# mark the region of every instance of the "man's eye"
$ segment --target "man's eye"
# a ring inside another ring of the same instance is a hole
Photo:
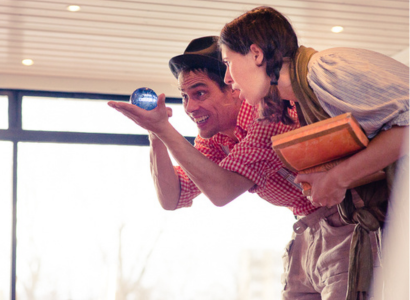
[[[197,97],[201,97],[205,95],[206,93],[206,91],[199,91],[195,94],[197,94]]]
[[[183,96],[185,97],[182,97],[182,103],[184,106],[187,105],[187,104],[189,100],[187,96]]]

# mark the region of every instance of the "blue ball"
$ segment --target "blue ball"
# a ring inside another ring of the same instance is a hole
[[[138,89],[133,92],[130,98],[130,103],[135,105],[146,110],[151,110],[157,107],[157,102],[158,98],[156,94],[152,89],[143,87]]]

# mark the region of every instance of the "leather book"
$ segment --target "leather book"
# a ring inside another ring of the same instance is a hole
[[[351,113],[346,113],[341,115],[308,125],[286,133],[271,137],[273,148],[283,163],[288,169],[301,173],[308,173],[326,171],[330,169],[348,157],[367,147],[369,140]],[[384,178],[384,172],[381,171],[364,178],[349,188],[352,188],[357,186]],[[307,185],[304,189],[308,189]]]

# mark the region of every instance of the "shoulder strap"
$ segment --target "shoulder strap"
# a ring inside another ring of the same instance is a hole
[[[301,125],[310,124],[329,118],[329,115],[324,111],[312,89],[309,85],[307,80],[308,68],[308,64],[311,58],[317,51],[312,48],[301,46],[296,53],[294,64],[290,68],[290,73],[293,91],[298,100],[296,104]],[[302,115],[305,120],[301,120]],[[301,116],[299,112],[302,112]]]

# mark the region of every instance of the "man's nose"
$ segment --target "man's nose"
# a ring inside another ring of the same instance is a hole
[[[186,102],[185,107],[186,112],[188,112],[189,113],[194,111],[198,109],[198,105],[195,100],[194,102],[192,99],[188,99]]]

